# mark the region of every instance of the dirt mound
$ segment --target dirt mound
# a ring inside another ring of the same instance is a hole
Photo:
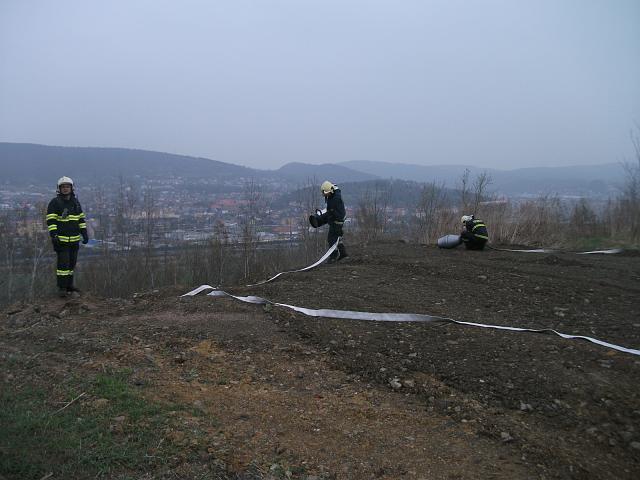
[[[139,457],[145,459],[144,467],[128,462],[118,474],[145,473],[153,478],[264,478],[336,479],[407,478],[637,478],[640,469],[640,358],[589,343],[546,335],[490,330],[457,325],[397,324],[307,317],[283,308],[244,304],[228,298],[206,297],[178,298],[196,284],[182,288],[135,294],[126,299],[81,298],[70,302],[52,298],[33,306],[15,305],[0,316],[0,359],[4,391],[22,391],[27,384],[48,390],[50,411],[63,407],[71,399],[62,386],[115,371],[129,371],[128,385],[153,405],[173,405],[163,417],[136,424],[129,415],[113,413],[109,434],[133,442],[131,434],[160,421],[153,443]],[[565,256],[492,251],[440,250],[424,246],[388,242],[350,247],[348,262],[320,266],[316,270],[286,275],[260,287],[227,286],[226,291],[303,307],[428,314],[481,323],[558,330],[565,333],[586,335],[630,347],[640,348],[638,257],[586,256],[575,261]],[[63,411],[76,416],[112,400],[87,388],[85,395]],[[19,478],[1,470],[6,478]]]

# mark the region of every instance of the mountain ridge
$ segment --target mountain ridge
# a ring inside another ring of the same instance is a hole
[[[21,183],[51,183],[51,178],[57,178],[64,174],[70,174],[85,182],[102,181],[120,176],[138,176],[152,178],[167,176],[180,177],[197,181],[205,178],[238,181],[253,179],[272,181],[283,180],[302,183],[315,177],[323,180],[329,178],[336,182],[344,182],[370,180],[378,177],[335,164],[313,165],[294,162],[285,165],[276,170],[260,170],[206,158],[145,150],[114,147],[79,147],[57,146],[28,143],[18,143],[0,142],[0,162],[3,166],[3,180]]]
[[[204,174],[214,174],[219,177],[242,176],[254,176],[257,171],[249,168],[209,159],[145,150],[110,147],[67,147],[25,143],[10,143],[2,142],[0,146],[0,157],[6,178],[11,178],[21,181],[31,181],[60,176],[64,172],[73,172],[78,178],[90,180],[97,177],[125,175],[144,175],[152,177],[170,174],[191,177],[200,177]],[[186,160],[189,168],[179,168]]]
[[[505,194],[552,194],[559,193],[580,195],[605,194],[613,192],[625,180],[625,173],[622,164],[612,163],[596,165],[580,165],[556,167],[524,167],[508,170],[478,167],[466,165],[434,165],[396,164],[385,162],[361,161],[347,161],[339,164],[355,169],[365,169],[381,178],[393,178],[423,182],[434,182],[452,186],[458,185],[465,170],[469,170],[471,182],[478,175],[485,172],[490,176],[492,181],[489,188]]]
[[[623,164],[579,165],[564,167],[525,167],[509,170],[484,168],[467,165],[422,165],[366,161],[353,161],[319,164],[290,162],[275,170],[261,170],[206,158],[146,150],[112,147],[80,147],[54,146],[31,143],[18,143],[0,142],[0,162],[3,166],[3,183],[13,182],[18,184],[51,183],[51,179],[69,173],[86,183],[114,181],[120,176],[137,176],[150,179],[166,177],[181,178],[193,183],[204,181],[240,183],[251,180],[261,182],[284,182],[287,187],[326,180],[336,183],[358,182],[382,179],[392,179],[439,183],[449,187],[457,187],[466,169],[470,171],[470,181],[484,171],[492,178],[488,191],[508,195],[545,195],[554,194],[588,196],[605,196],[614,194],[625,179]]]

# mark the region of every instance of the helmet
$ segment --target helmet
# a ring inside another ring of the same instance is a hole
[[[333,193],[335,190],[336,186],[330,182],[328,181],[324,181],[321,186],[321,192],[326,195],[326,194]]]
[[[472,215],[463,215],[461,218],[461,223],[463,223],[463,224],[474,219],[474,216]]]
[[[70,177],[64,176],[57,180],[57,185],[58,189],[62,184],[69,184],[73,187],[74,182],[73,181]]]
[[[64,176],[60,178],[59,178],[57,182],[57,193],[60,194],[60,186],[63,185],[71,185],[71,189],[73,190],[73,181],[70,177]]]

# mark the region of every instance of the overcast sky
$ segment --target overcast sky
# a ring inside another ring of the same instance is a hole
[[[640,122],[640,0],[251,0],[106,0],[0,0],[0,141],[41,143],[53,145],[129,147],[200,156],[256,168],[275,168],[292,161],[315,163],[367,160],[423,164],[463,164],[498,168],[607,163],[634,158],[630,133]]]

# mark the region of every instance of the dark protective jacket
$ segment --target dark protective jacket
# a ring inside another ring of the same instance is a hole
[[[477,219],[473,219],[468,221],[464,223],[465,229],[461,235],[463,241],[468,242],[480,244],[485,244],[488,240],[488,231],[486,226],[482,220]]]
[[[341,193],[340,189],[336,189],[333,193],[325,198],[327,214],[328,223],[333,223],[340,224],[344,223],[346,213],[343,201],[341,197]]]
[[[49,233],[52,238],[57,236],[58,240],[61,244],[76,244],[80,241],[81,237],[87,238],[87,231],[85,215],[79,202],[72,192],[69,199],[65,201],[64,196],[60,195],[50,201],[47,211],[46,220]]]

